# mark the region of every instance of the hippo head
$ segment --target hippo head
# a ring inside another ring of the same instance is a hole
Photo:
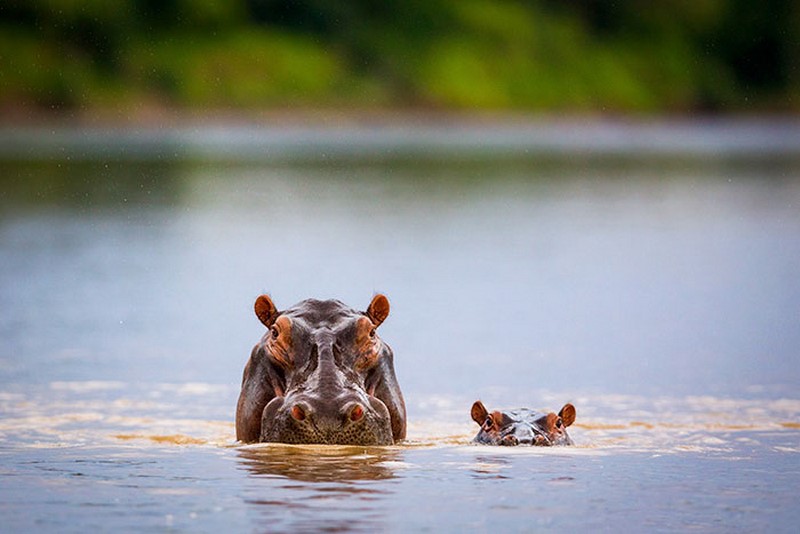
[[[572,445],[573,443],[566,431],[566,427],[570,426],[575,420],[576,412],[572,404],[565,404],[558,414],[552,412],[545,414],[526,409],[522,409],[510,411],[497,411],[489,412],[480,400],[473,404],[471,411],[471,417],[481,427],[473,442],[482,444],[515,446],[520,445],[547,446],[556,445]]]
[[[237,439],[244,442],[266,442],[368,445],[387,445],[405,437],[406,419],[404,401],[395,377],[392,350],[377,334],[377,328],[389,315],[389,302],[384,295],[376,295],[365,312],[357,311],[336,300],[305,300],[291,308],[279,312],[268,296],[262,295],[255,302],[255,313],[268,330],[255,347],[245,368],[236,421]]]

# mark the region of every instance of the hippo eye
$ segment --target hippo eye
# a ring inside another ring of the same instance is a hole
[[[277,339],[279,335],[279,332],[277,328],[273,326],[270,331],[272,336],[272,337]]]
[[[375,338],[376,334],[376,329],[372,329],[369,333],[369,337],[371,338]]]
[[[488,416],[484,423],[484,426],[487,430],[493,427],[494,426],[494,422],[492,418]]]

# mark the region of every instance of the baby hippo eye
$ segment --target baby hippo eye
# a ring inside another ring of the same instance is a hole
[[[273,338],[277,339],[279,335],[279,332],[277,328],[273,326],[270,330],[271,334]]]
[[[372,339],[374,339],[376,335],[376,329],[372,329],[369,334],[369,337]]]
[[[488,416],[484,423],[484,428],[487,430],[491,429],[494,425],[494,422],[492,418]]]

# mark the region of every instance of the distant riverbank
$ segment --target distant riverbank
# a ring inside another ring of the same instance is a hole
[[[632,119],[590,117],[561,119],[548,116],[384,114],[288,114],[276,113],[254,118],[224,116],[171,118],[159,123],[84,123],[80,121],[34,122],[28,125],[0,125],[0,158],[29,160],[48,159],[92,160],[101,159],[172,159],[193,158],[219,160],[254,161],[281,159],[328,160],[353,157],[456,157],[469,159],[497,156],[558,156],[609,157],[677,156],[694,157],[800,157],[800,118],[744,117]]]

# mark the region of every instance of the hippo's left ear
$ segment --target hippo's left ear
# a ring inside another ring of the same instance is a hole
[[[368,317],[377,328],[388,316],[390,307],[387,297],[381,294],[377,294],[373,298],[366,312]]]
[[[572,404],[568,403],[563,406],[558,415],[561,417],[564,427],[567,427],[573,424],[576,418],[576,409]]]
[[[260,295],[256,300],[254,306],[255,313],[259,320],[268,328],[273,324],[279,313],[276,307],[268,295]]]
[[[482,427],[488,416],[488,411],[480,400],[478,400],[472,405],[471,412],[471,416],[474,421]]]

